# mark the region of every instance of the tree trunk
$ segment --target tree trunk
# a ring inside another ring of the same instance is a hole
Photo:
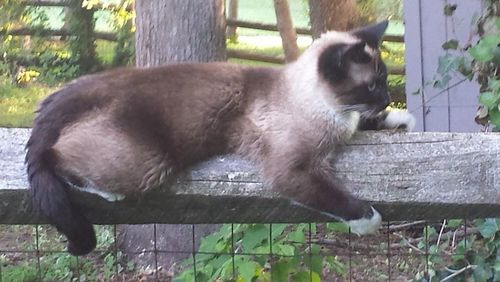
[[[358,15],[356,5],[356,0],[309,0],[311,26],[313,38],[318,38],[323,33],[330,30],[342,30],[340,31],[348,30],[356,26],[358,21]]]
[[[136,65],[140,67],[147,67],[184,62],[197,62],[224,61],[226,56],[225,45],[225,33],[224,0],[218,0],[176,0],[162,1],[136,0]],[[178,253],[159,253],[151,252],[138,255],[131,259],[143,267],[155,268],[160,266],[165,270],[172,269],[173,265],[190,256],[192,252],[197,246],[201,237],[214,231],[219,227],[216,225],[131,225],[121,228],[120,246],[128,253],[133,252],[141,253],[145,250],[152,250],[173,251]]]
[[[299,57],[300,53],[297,43],[297,35],[295,30],[290,12],[289,5],[287,0],[274,0],[274,5],[277,21],[277,26],[280,33],[281,38],[286,60],[288,62],[295,61]]]
[[[136,4],[136,65],[141,67],[154,66],[170,63],[188,62],[205,62],[219,60],[225,60],[225,32],[224,5],[223,0],[190,0],[148,1],[138,0]]]

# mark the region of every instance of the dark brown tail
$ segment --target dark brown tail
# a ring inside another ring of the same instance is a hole
[[[96,238],[92,223],[88,220],[80,209],[71,202],[67,193],[68,185],[61,176],[57,175],[55,169],[57,157],[52,148],[59,138],[60,132],[64,127],[77,119],[79,115],[88,110],[92,106],[79,103],[69,95],[65,95],[66,90],[62,90],[50,96],[42,103],[29,140],[27,146],[26,162],[29,181],[34,205],[48,220],[54,226],[68,238],[68,251],[74,255],[83,255],[92,251],[96,245]]]
[[[92,224],[83,214],[79,209],[72,204],[67,194],[67,184],[58,176],[54,172],[51,166],[54,155],[50,150],[39,156],[28,159],[28,175],[35,206],[48,218],[49,222],[55,226],[59,232],[63,233],[68,238],[68,251],[74,255],[83,255],[92,251],[96,245],[96,236]]]

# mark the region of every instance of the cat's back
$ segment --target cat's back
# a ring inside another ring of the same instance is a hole
[[[32,140],[49,139],[43,146],[30,146],[31,151],[53,148],[58,156],[61,173],[88,180],[101,188],[106,187],[109,191],[120,190],[147,189],[162,182],[164,169],[152,174],[151,180],[144,180],[143,176],[160,167],[182,167],[227,150],[228,136],[242,131],[234,130],[247,108],[257,100],[266,100],[280,72],[276,69],[265,69],[246,67],[224,63],[208,63],[204,64],[185,64],[148,68],[125,68],[82,77],[69,84],[48,98],[42,105],[33,129]],[[132,166],[135,172],[131,173]]]

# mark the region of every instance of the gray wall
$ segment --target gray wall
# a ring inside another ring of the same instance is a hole
[[[472,16],[480,14],[482,7],[482,0],[405,0],[404,5],[405,20],[406,70],[407,83],[406,88],[408,109],[417,117],[416,131],[475,132],[482,128],[474,122],[474,118],[478,103],[479,86],[473,82],[466,81],[439,94],[443,90],[434,88],[426,83],[432,80],[436,73],[439,56],[446,54],[441,45],[450,39],[457,38],[462,45],[469,40],[472,24]],[[457,9],[452,17],[444,16],[444,9],[447,4],[457,4]],[[459,81],[462,77],[458,76],[449,83],[450,87]],[[420,89],[420,94],[411,94]]]

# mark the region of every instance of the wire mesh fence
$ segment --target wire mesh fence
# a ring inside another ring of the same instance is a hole
[[[469,220],[447,220],[440,222],[416,221],[412,222],[386,222],[378,234],[361,237],[351,233],[338,223],[272,224],[223,224],[217,232],[198,239],[197,233],[198,225],[191,225],[191,236],[182,239],[191,241],[189,249],[174,249],[167,244],[158,244],[159,232],[153,224],[151,247],[137,252],[125,251],[120,246],[120,226],[97,226],[98,244],[97,250],[86,256],[76,258],[65,252],[65,239],[49,226],[29,225],[10,226],[0,225],[0,281],[242,281],[431,281],[449,281],[472,274],[475,266],[466,258],[479,231]],[[176,255],[177,261],[171,262],[170,255]]]

